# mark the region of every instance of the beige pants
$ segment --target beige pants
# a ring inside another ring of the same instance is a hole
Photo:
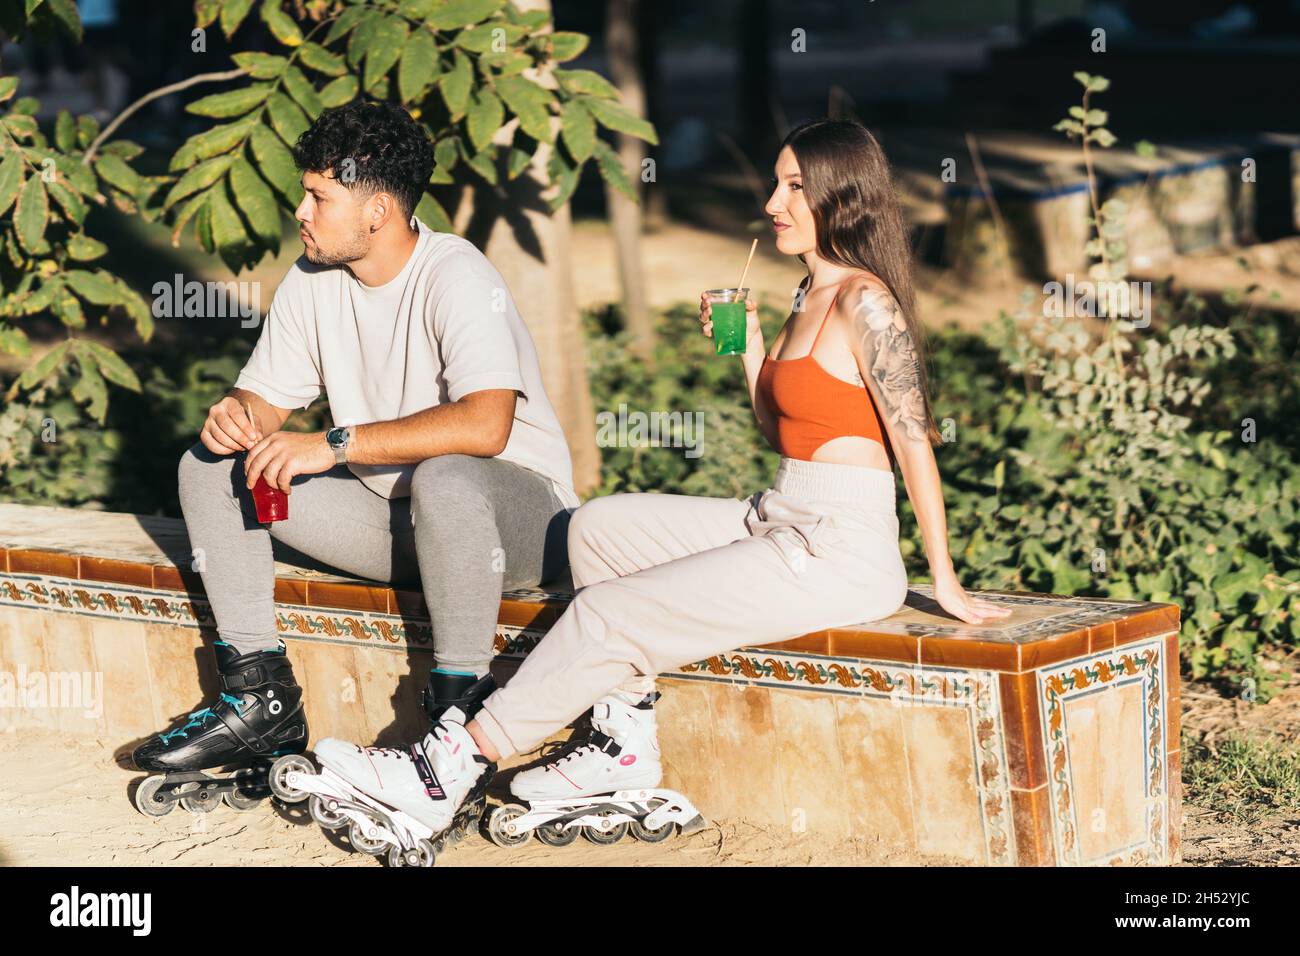
[[[476,719],[503,758],[535,746],[617,686],[642,694],[654,688],[654,676],[741,646],[769,644],[817,630],[881,619],[895,613],[904,603],[908,583],[899,547],[894,473],[885,470],[783,458],[772,487],[743,500],[648,493],[623,494],[592,499],[572,514],[568,534],[570,560],[576,592],[575,599],[507,684],[489,697]]]

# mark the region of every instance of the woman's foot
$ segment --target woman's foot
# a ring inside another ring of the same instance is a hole
[[[511,783],[511,792],[518,798],[529,801],[591,796],[629,789],[656,788],[663,779],[653,706],[659,695],[655,693],[640,696],[616,690],[593,704],[590,737],[555,760],[516,775]]]

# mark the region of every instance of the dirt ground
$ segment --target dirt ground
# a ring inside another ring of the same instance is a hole
[[[144,775],[116,764],[110,741],[75,741],[54,731],[0,732],[0,865],[167,865],[378,866],[377,861],[349,849],[344,838],[328,836],[307,817],[304,804],[290,810],[269,802],[240,814],[223,805],[207,815],[192,815],[179,808],[160,820],[140,816],[129,801],[133,783]],[[582,839],[565,848],[550,848],[533,839],[518,849],[499,849],[477,834],[439,856],[438,865],[487,866],[598,866],[605,865],[688,866],[796,865],[969,866],[956,858],[916,855],[867,838],[834,843],[818,836],[730,821],[712,821],[705,830],[658,845],[639,844],[629,837],[613,847],[595,846]],[[1300,813],[1283,810],[1248,823],[1188,787],[1185,770],[1183,866],[1300,866]],[[1294,748],[1300,739],[1300,677],[1264,705],[1225,695],[1201,681],[1183,683],[1184,748],[1193,740],[1216,748],[1230,731],[1244,731]]]
[[[180,808],[157,820],[140,815],[130,802],[131,785],[144,774],[117,766],[107,741],[74,741],[56,731],[0,733],[0,865],[148,866],[161,865],[379,866],[378,861],[349,849],[345,839],[328,835],[308,818],[305,803],[288,809],[269,800],[242,814],[222,805],[206,815],[192,815]],[[613,847],[596,846],[581,838],[566,848],[550,848],[533,839],[517,849],[501,849],[476,834],[438,856],[438,866],[594,866],[879,865],[960,865],[962,861],[945,857],[915,857],[870,840],[830,843],[812,834],[795,836],[786,831],[724,821],[712,823],[704,830],[657,845],[641,844],[628,837]]]

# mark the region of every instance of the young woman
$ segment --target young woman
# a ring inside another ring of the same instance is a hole
[[[568,535],[576,598],[508,684],[485,699],[476,715],[449,709],[422,742],[408,749],[359,747],[329,738],[315,746],[320,762],[384,805],[405,811],[438,833],[448,827],[471,791],[477,801],[497,760],[533,747],[591,707],[593,734],[585,744],[514,779],[511,790],[522,799],[573,798],[658,786],[661,774],[654,724],[654,675],[745,645],[764,645],[821,629],[879,620],[901,609],[908,588],[899,542],[894,465],[902,472],[926,546],[938,605],[962,621],[976,624],[1011,612],[967,594],[956,579],[947,549],[944,509],[933,447],[939,440],[928,402],[911,278],[910,249],[885,156],[871,132],[856,123],[820,119],[791,131],[778,155],[768,206],[779,252],[800,257],[808,271],[792,312],[768,353],[751,298],[743,366],[757,424],[782,458],[771,487],[744,500],[645,493],[591,499],[573,515]],[[700,318],[705,336],[713,333],[709,307],[702,296]]]

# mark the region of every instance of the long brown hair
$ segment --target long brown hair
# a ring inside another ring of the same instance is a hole
[[[781,147],[790,146],[798,163],[805,197],[814,220],[818,255],[826,261],[870,272],[884,283],[900,307],[917,350],[919,387],[924,403],[927,428],[932,445],[944,443],[935,423],[930,400],[923,331],[916,315],[910,241],[885,154],[873,134],[859,123],[843,120],[821,119],[803,123],[788,133]]]

